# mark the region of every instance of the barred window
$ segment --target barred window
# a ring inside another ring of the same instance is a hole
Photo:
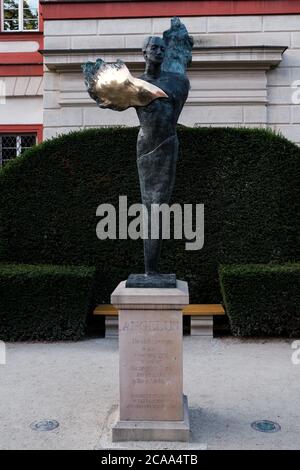
[[[19,135],[13,134],[0,134],[0,167],[5,165],[8,161],[20,155],[27,149],[31,147],[36,144],[36,134],[23,134]]]
[[[39,0],[2,0],[2,6],[3,14],[1,15],[3,19],[2,26],[2,31],[35,31],[39,29],[39,15],[38,11],[39,5]]]

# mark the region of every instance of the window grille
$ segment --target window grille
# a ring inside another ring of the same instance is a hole
[[[36,134],[24,134],[20,135],[10,134],[0,134],[0,167],[3,166],[10,160],[21,155],[24,151],[36,144]]]

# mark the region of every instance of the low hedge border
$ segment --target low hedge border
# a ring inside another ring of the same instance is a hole
[[[300,263],[288,263],[284,264],[260,264],[230,265],[220,266],[219,273],[222,293],[232,332],[235,336],[284,336],[293,337],[300,336]]]
[[[95,272],[94,268],[79,266],[31,265],[1,263],[0,268],[0,339],[4,341],[37,340],[55,341],[60,340],[77,340],[83,337],[86,331],[87,315],[91,306]]]

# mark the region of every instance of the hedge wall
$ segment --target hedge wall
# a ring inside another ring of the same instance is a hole
[[[7,264],[0,264],[0,339],[6,341],[29,340],[77,340],[84,336],[86,329],[87,316],[92,302],[94,277],[95,270],[93,268],[81,267],[38,265],[15,265]]]
[[[218,266],[222,263],[262,263],[291,261],[300,258],[296,251],[299,222],[295,201],[299,202],[299,189],[300,149],[289,141],[267,130],[220,128],[189,128],[179,127],[180,150],[176,184],[172,202],[205,204],[205,244],[201,251],[186,251],[184,241],[164,241],[161,268],[162,272],[173,272],[190,283],[191,302],[219,302],[221,298],[218,279]],[[93,129],[72,133],[43,143],[7,165],[0,173],[0,258],[10,262],[96,265],[98,274],[98,286],[96,302],[108,302],[113,288],[131,273],[143,271],[143,256],[142,241],[122,240],[98,241],[95,232],[97,223],[96,208],[101,203],[118,204],[118,195],[128,195],[128,204],[140,202],[135,150],[137,134],[137,128],[115,128],[111,129]]]
[[[300,337],[300,263],[273,265],[263,265],[258,264],[225,266],[220,269],[220,278],[223,296],[232,331],[236,336],[281,336]]]

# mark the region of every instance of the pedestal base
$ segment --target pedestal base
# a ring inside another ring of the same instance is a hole
[[[112,442],[135,441],[171,441],[188,442],[189,440],[190,427],[187,396],[183,395],[183,421],[119,421],[112,427]]]
[[[164,274],[158,273],[156,274],[130,274],[126,282],[126,288],[176,288],[176,274]]]
[[[123,280],[111,295],[112,304],[119,310],[119,361],[120,395],[119,420],[113,428],[113,441],[187,441],[189,436],[189,426],[187,400],[183,398],[182,308],[189,303],[188,286],[186,282],[177,280],[175,288],[128,288]]]

